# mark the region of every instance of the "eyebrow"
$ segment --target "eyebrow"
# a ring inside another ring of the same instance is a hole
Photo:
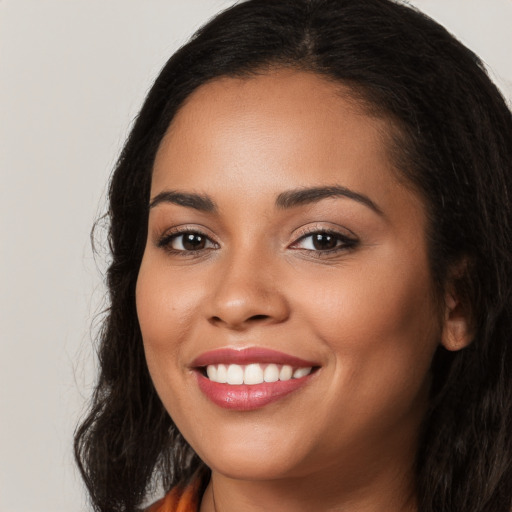
[[[278,208],[289,209],[299,206],[318,202],[324,199],[334,197],[345,197],[356,201],[368,207],[376,213],[382,216],[384,215],[381,209],[367,196],[354,191],[346,187],[337,185],[334,186],[303,188],[283,192],[278,195],[275,203]],[[161,192],[150,201],[149,208],[151,209],[162,203],[169,203],[195,209],[199,211],[210,213],[218,211],[217,204],[207,195],[181,192],[170,190]]]
[[[323,199],[334,197],[345,197],[356,201],[368,207],[376,213],[383,216],[383,212],[369,197],[342,186],[337,185],[335,186],[304,188],[283,192],[276,198],[276,205],[281,208],[286,209],[317,202]]]
[[[152,199],[149,205],[150,210],[160,204],[165,203],[170,203],[198,210],[204,212],[217,212],[217,207],[214,201],[209,196],[192,193],[187,193],[174,191],[164,191],[160,193]]]

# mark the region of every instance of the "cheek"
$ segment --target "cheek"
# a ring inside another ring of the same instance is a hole
[[[440,328],[429,276],[427,265],[390,265],[383,256],[378,264],[374,261],[371,266],[362,265],[356,270],[348,267],[328,277],[309,280],[307,297],[298,306],[315,337],[321,341],[331,355],[334,371],[333,382],[343,382],[342,386],[351,396],[369,397],[368,403],[374,404],[388,393],[390,398],[411,400],[428,379],[428,372],[433,354],[439,342]]]
[[[192,323],[192,319],[201,301],[201,287],[192,279],[187,278],[186,272],[179,273],[173,272],[158,260],[158,256],[148,255],[143,258],[137,281],[136,292],[136,299],[137,313],[144,340],[161,348],[168,345],[179,344],[179,335]]]
[[[424,288],[418,274],[396,280],[390,272],[385,279],[370,279],[367,273],[362,273],[360,278],[344,282],[344,287],[332,280],[321,289],[317,289],[309,295],[310,312],[308,323],[330,354],[329,376],[330,386],[323,398],[326,425],[330,425],[333,438],[350,439],[356,445],[388,435],[393,439],[399,432],[414,431],[423,415],[427,404],[430,379],[429,370],[437,343],[436,322],[430,294],[417,292]],[[427,290],[429,281],[423,281]]]
[[[307,301],[303,301],[303,307],[310,309],[310,319],[324,334],[326,339],[344,339],[338,349],[356,344],[361,347],[372,345],[380,345],[385,340],[390,344],[414,344],[418,337],[431,339],[439,330],[439,322],[428,265],[421,250],[416,254],[406,248],[401,251],[381,248],[373,253],[370,249],[365,256],[332,270],[334,271],[309,277],[307,285],[304,281],[300,286],[308,290]],[[399,258],[402,252],[407,252],[406,256]]]
[[[180,347],[185,340],[185,336],[193,324],[193,316],[199,300],[197,287],[186,285],[186,281],[174,282],[171,275],[150,256],[145,255],[142,262],[137,281],[136,292],[136,301],[137,313],[142,335],[146,357],[150,373],[157,387],[160,379],[172,378],[173,370],[184,365],[180,358]]]
[[[189,372],[183,356],[183,348],[196,322],[195,316],[198,306],[201,302],[200,292],[201,288],[193,285],[189,279],[177,279],[152,253],[143,257],[136,288],[136,307],[143,340],[145,356],[150,375],[158,395],[176,423],[187,425],[188,418],[195,417],[194,407],[186,400],[187,392],[184,376]]]

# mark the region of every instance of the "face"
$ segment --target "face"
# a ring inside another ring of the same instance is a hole
[[[427,257],[425,208],[419,197],[397,180],[385,139],[392,127],[386,120],[368,116],[349,96],[349,91],[309,73],[281,71],[245,79],[223,78],[201,87],[191,96],[175,118],[158,151],[153,174],[147,243],[138,279],[136,299],[147,362],[156,390],[180,431],[204,461],[216,472],[239,478],[266,479],[302,476],[341,468],[378,467],[398,457],[411,459],[428,392],[430,363],[440,337],[440,326]]]

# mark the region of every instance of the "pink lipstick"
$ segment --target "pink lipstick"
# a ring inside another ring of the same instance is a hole
[[[219,406],[230,410],[247,411],[257,409],[276,401],[301,388],[308,383],[319,366],[316,362],[306,360],[277,351],[256,347],[252,347],[247,349],[237,350],[227,348],[208,352],[203,354],[194,360],[191,366],[195,371],[199,387],[204,394],[214,403]]]

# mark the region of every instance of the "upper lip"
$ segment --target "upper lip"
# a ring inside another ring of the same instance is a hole
[[[296,368],[303,368],[320,366],[317,362],[310,361],[278,351],[261,347],[250,347],[241,349],[223,348],[210,351],[203,353],[193,360],[190,367],[204,367],[209,365],[226,364],[232,364],[245,365],[255,363],[260,363],[289,365]]]

